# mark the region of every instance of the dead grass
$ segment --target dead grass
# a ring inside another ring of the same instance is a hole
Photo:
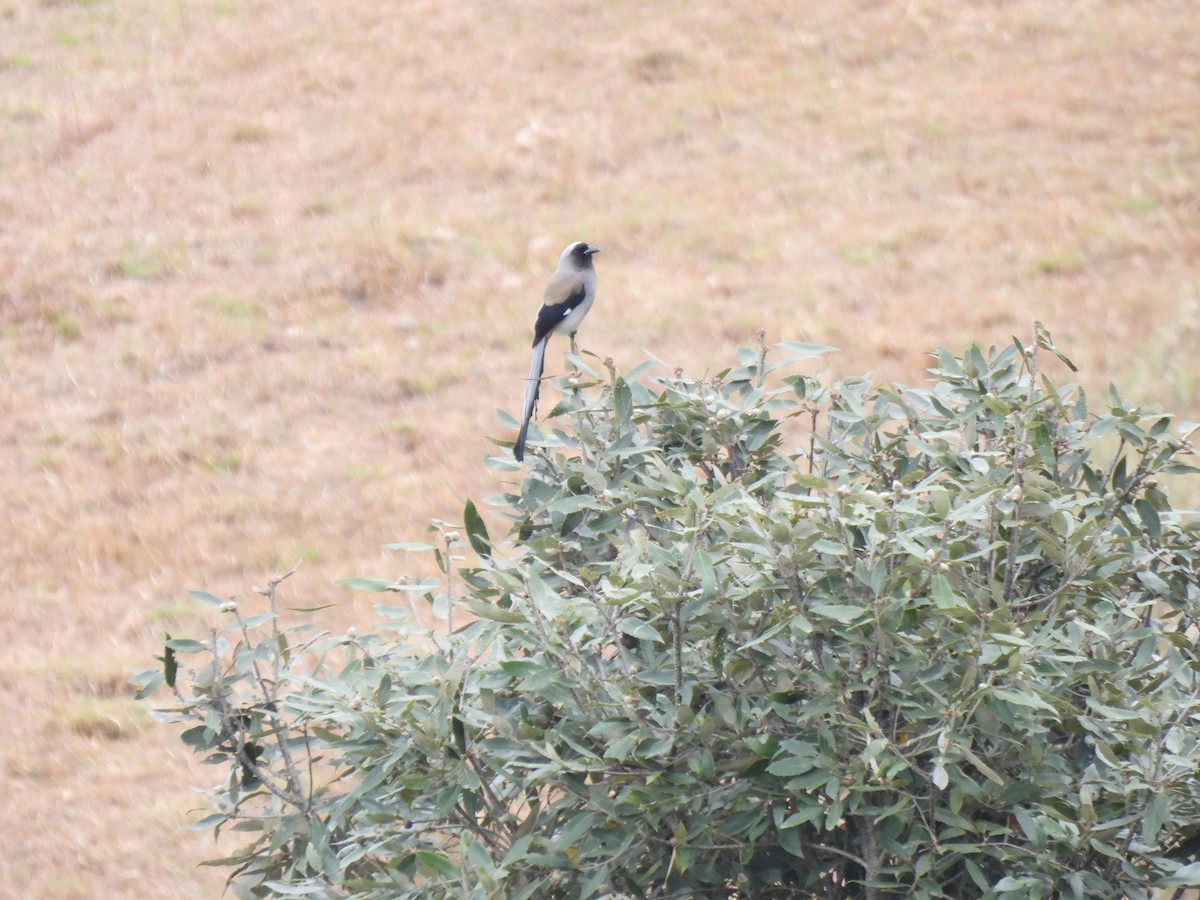
[[[420,538],[430,516],[456,517],[464,495],[483,499],[500,487],[481,461],[498,435],[495,408],[515,409],[540,285],[564,242],[583,237],[600,245],[601,296],[582,345],[629,368],[647,351],[695,370],[721,365],[754,333],[841,345],[834,374],[873,370],[886,377],[918,378],[933,344],[1002,343],[1042,319],[1096,387],[1112,378],[1195,419],[1200,191],[1200,61],[1193,49],[1200,11],[1190,0],[1139,3],[817,4],[588,4],[291,3],[0,0],[0,444],[3,454],[0,553],[6,645],[0,668],[0,707],[8,732],[0,747],[0,827],[17,842],[0,859],[0,882],[21,897],[217,896],[221,876],[194,865],[215,852],[208,837],[179,828],[210,772],[197,768],[167,730],[139,724],[117,673],[147,665],[163,634],[202,629],[205,616],[182,601],[186,586],[237,596],[303,557],[285,600],[304,607],[334,602],[323,623],[370,622],[370,602],[331,584],[343,575],[397,575],[407,562],[380,557],[383,542]]]

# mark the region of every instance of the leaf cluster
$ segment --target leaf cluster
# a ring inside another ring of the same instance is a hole
[[[495,543],[473,503],[430,547],[445,578],[434,583],[355,579],[356,588],[405,593],[437,614],[446,627],[424,630],[405,604],[378,607],[384,620],[371,634],[308,637],[279,630],[275,619],[234,622],[234,641],[169,642],[163,665],[179,702],[168,715],[195,723],[183,738],[228,771],[203,825],[252,829],[253,841],[229,860],[235,889],[246,896],[441,897],[1149,898],[1157,888],[1200,885],[1200,664],[1195,643],[1200,596],[1200,528],[1194,515],[1171,506],[1166,486],[1196,474],[1190,447],[1164,412],[1132,406],[1114,390],[1097,411],[1077,385],[1051,383],[1038,360],[1059,353],[1040,328],[1031,346],[937,354],[929,388],[851,378],[827,386],[796,367],[828,348],[782,343],[776,363],[763,345],[739,351],[736,365],[709,378],[587,371],[561,383],[563,428],[531,440],[528,473],[494,504],[511,519],[511,536]],[[176,656],[196,651],[209,661],[183,691]],[[163,669],[138,676],[145,694],[162,684]]]

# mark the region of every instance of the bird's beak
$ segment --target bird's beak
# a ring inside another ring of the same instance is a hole
[[[600,248],[592,246],[589,246],[585,253],[585,254],[589,256],[600,252]]]

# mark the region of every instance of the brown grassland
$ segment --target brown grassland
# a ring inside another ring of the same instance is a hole
[[[541,285],[569,239],[599,244],[600,295],[580,345],[627,370],[650,354],[696,374],[726,366],[755,333],[841,346],[826,370],[919,381],[931,347],[1002,343],[1044,321],[1093,389],[1115,380],[1130,396],[1200,418],[1200,5],[1193,0],[951,2],[527,0],[451,4],[420,0],[0,0],[0,834],[0,895],[25,898],[217,897],[223,874],[195,865],[216,852],[210,834],[183,828],[216,771],[195,766],[171,729],[154,725],[125,682],[157,652],[164,632],[200,636],[211,620],[183,594],[190,586],[242,598],[272,574],[304,561],[282,596],[291,605],[337,604],[315,616],[325,628],[371,623],[371,600],[332,583],[351,575],[400,575],[411,562],[380,553],[386,541],[422,539],[430,517],[456,518],[466,497],[484,500],[508,478],[482,462],[511,436],[495,410],[516,412]],[[550,349],[550,372],[561,371],[561,344]]]

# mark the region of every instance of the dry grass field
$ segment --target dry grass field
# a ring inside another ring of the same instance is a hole
[[[0,895],[25,898],[218,897],[223,875],[195,865],[215,852],[211,836],[182,827],[214,772],[194,765],[168,728],[153,725],[124,682],[158,650],[163,633],[197,634],[209,620],[183,594],[189,586],[246,598],[251,586],[303,559],[283,598],[294,605],[337,604],[316,617],[326,628],[371,621],[371,601],[332,584],[342,576],[399,574],[410,562],[381,554],[384,542],[422,539],[429,518],[459,516],[463,498],[496,494],[505,477],[482,461],[508,433],[495,413],[519,405],[532,322],[544,280],[569,239],[599,244],[600,295],[580,345],[626,369],[652,354],[694,372],[725,366],[754,333],[841,346],[828,370],[917,380],[934,344],[1004,343],[1043,320],[1094,388],[1115,380],[1131,395],[1200,418],[1200,5],[1193,0],[951,2],[527,0],[451,4],[422,0],[0,0],[0,833]]]

